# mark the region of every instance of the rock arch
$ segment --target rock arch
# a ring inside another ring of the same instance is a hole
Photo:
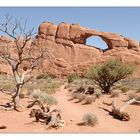
[[[91,36],[86,39],[86,44],[85,45],[97,48],[104,50],[107,50],[109,48],[107,44],[100,36],[97,36],[93,35],[95,36]]]
[[[139,42],[136,41],[125,37],[121,35],[109,32],[105,32],[87,28],[83,27],[78,24],[68,24],[64,22],[63,22],[58,25],[48,22],[44,22],[39,26],[38,33],[35,40],[36,44],[37,45],[43,42],[45,47],[52,51],[53,58],[51,62],[53,62],[53,64],[45,60],[43,67],[43,70],[46,71],[51,74],[56,75],[60,74],[62,76],[66,76],[73,72],[77,72],[83,74],[90,66],[107,60],[108,59],[112,58],[116,59],[120,59],[124,61],[131,61],[131,63],[136,63],[140,65],[140,47]],[[108,48],[108,49],[104,51],[104,50],[93,47],[90,47],[86,45],[86,40],[91,37],[95,38],[93,37],[95,36],[100,38],[107,44]]]

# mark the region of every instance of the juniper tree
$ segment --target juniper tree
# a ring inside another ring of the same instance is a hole
[[[110,93],[111,89],[111,88],[114,84],[120,80],[126,78],[130,73],[131,75],[134,69],[134,66],[132,66],[128,64],[122,62],[118,60],[109,60],[101,64],[98,64],[90,68],[86,75],[87,77],[91,79],[97,84],[98,84],[98,85],[104,93]]]

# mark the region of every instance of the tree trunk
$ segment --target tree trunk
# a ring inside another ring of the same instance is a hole
[[[21,91],[22,85],[21,84],[17,84],[16,87],[16,92],[14,96],[13,97],[14,109],[18,111],[20,106],[20,97],[19,96]]]
[[[14,109],[18,111],[19,111],[19,107],[21,107],[20,104],[20,97],[19,97],[22,87],[24,84],[26,82],[31,78],[27,78],[26,81],[25,80],[25,79],[31,71],[32,70],[25,71],[20,78],[20,75],[19,77],[18,71],[18,67],[15,65],[13,65],[12,70],[13,70],[13,74],[15,79],[16,85],[16,92],[14,96],[13,97]]]
[[[110,86],[105,86],[103,89],[105,94],[110,94],[111,93],[110,88]]]

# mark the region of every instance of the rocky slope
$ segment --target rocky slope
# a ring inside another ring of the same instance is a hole
[[[58,26],[52,23],[48,22],[43,22],[39,27],[38,32],[34,41],[35,44],[39,46],[42,45],[46,47],[49,51],[51,55],[50,56],[50,61],[48,61],[47,57],[44,61],[43,66],[40,70],[42,72],[47,72],[58,77],[63,76],[65,76],[71,73],[78,73],[82,76],[85,71],[92,65],[96,64],[111,58],[112,59],[118,59],[122,61],[132,63],[137,65],[138,67],[136,71],[133,76],[136,77],[140,76],[140,68],[139,70],[140,62],[140,46],[139,42],[122,36],[114,33],[107,32],[103,32],[86,28],[82,27],[78,24],[71,24],[71,25],[63,22],[58,25]],[[86,39],[92,36],[97,36],[101,38],[107,45],[109,49],[103,50],[99,49],[99,48],[88,46],[86,44]],[[4,65],[4,64],[1,60],[0,65],[0,71],[3,72],[7,72],[8,67]],[[0,37],[0,42],[2,42],[7,43],[8,39],[4,37]]]

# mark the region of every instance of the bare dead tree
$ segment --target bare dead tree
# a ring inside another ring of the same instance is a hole
[[[15,21],[13,21],[13,19],[11,16],[7,15],[5,16],[4,17],[4,22],[3,20],[0,24],[0,31],[9,37],[12,41],[5,44],[1,42],[0,43],[0,58],[10,66],[12,70],[13,75],[16,85],[15,84],[16,90],[16,91],[12,98],[13,99],[14,107],[15,110],[19,110],[20,104],[20,97],[19,99],[20,92],[24,84],[28,82],[32,77],[31,76],[32,71],[38,67],[41,63],[42,62],[45,55],[47,54],[45,48],[44,50],[43,45],[41,46],[36,46],[33,42],[32,40],[35,34],[34,29],[33,27],[31,30],[26,31],[26,28],[27,20],[23,22],[21,20],[15,19]],[[24,65],[25,63],[25,67]]]

